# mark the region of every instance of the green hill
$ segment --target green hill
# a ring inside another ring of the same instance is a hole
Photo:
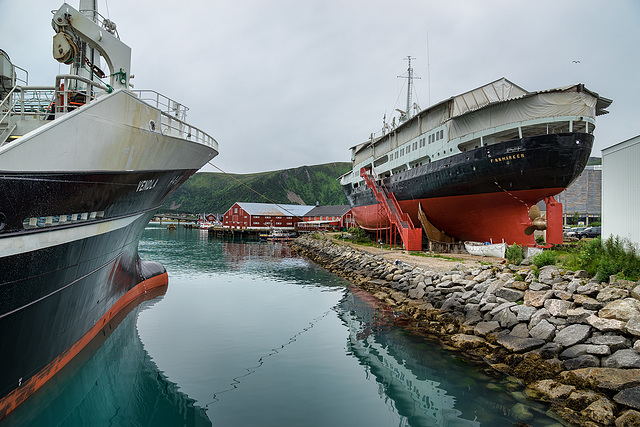
[[[252,174],[230,174],[206,172],[199,172],[190,177],[167,201],[161,210],[165,212],[186,213],[224,213],[236,202],[276,203],[313,205],[317,202],[321,205],[331,205],[348,204],[347,200],[337,178],[350,170],[351,165],[345,161],[325,164]]]
[[[596,165],[601,165],[602,163],[602,158],[596,157],[589,157],[589,159],[587,165],[587,166]]]

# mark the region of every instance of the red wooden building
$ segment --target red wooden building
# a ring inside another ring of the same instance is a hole
[[[296,229],[296,224],[303,220],[303,216],[308,212],[313,209],[313,206],[273,204],[241,202],[237,202],[223,215],[223,226],[228,228],[239,229],[269,230],[274,228],[293,231]]]
[[[336,230],[347,229],[356,225],[351,209],[350,205],[329,205],[327,206],[317,206],[310,210],[304,217],[304,222],[298,222],[298,231],[303,232],[307,232],[321,230]]]

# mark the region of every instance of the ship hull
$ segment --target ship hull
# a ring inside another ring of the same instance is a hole
[[[559,193],[578,177],[588,160],[593,142],[593,135],[578,133],[546,135],[509,141],[456,154],[383,179],[384,184],[395,196],[403,210],[409,214],[415,224],[420,224],[419,205],[431,223],[449,236],[459,240],[505,242],[511,244],[531,245],[535,243],[533,236],[524,235],[524,230],[531,222],[528,213],[529,207],[548,197]],[[354,189],[350,186],[343,186],[357,222],[363,228],[369,230],[389,229],[389,223],[371,190],[365,187]]]
[[[0,237],[0,320],[1,364],[3,368],[0,374],[0,419],[21,403],[72,359],[99,331],[114,316],[125,306],[151,289],[168,284],[167,272],[160,264],[141,260],[137,253],[138,241],[146,225],[163,202],[195,170],[158,172],[112,173],[97,179],[97,174],[60,174],[21,176],[5,174],[0,205],[6,208],[4,232]],[[24,222],[11,220],[45,215],[51,217],[54,212],[85,212],[85,218],[44,225],[42,216],[31,229],[14,230],[18,223],[22,226]],[[138,182],[157,182],[154,188],[139,192]],[[21,193],[23,204],[10,204],[11,199]],[[91,213],[104,208],[102,218],[91,218]],[[67,192],[45,191],[57,186],[65,187]],[[28,188],[22,188],[14,183],[28,183]]]
[[[49,123],[0,148],[0,303],[0,420],[26,399],[65,365],[122,309],[150,289],[168,284],[167,272],[160,264],[140,260],[138,254],[138,241],[146,225],[171,194],[206,162],[217,155],[217,148],[144,127],[150,120],[156,120],[159,113],[127,92],[117,91]]]

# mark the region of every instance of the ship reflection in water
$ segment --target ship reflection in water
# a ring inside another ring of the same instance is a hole
[[[541,422],[545,425],[554,423],[546,416],[547,406],[525,400],[521,392],[513,395],[520,395],[524,404],[504,393],[506,386],[478,373],[475,367],[453,358],[451,353],[408,333],[396,325],[398,319],[393,311],[384,308],[368,293],[352,287],[338,306],[340,317],[349,331],[347,348],[365,369],[367,378],[377,382],[379,396],[392,410],[402,417],[401,426],[514,426],[524,418]],[[523,408],[519,413],[513,408]]]
[[[203,409],[195,405],[195,401],[179,391],[178,386],[167,379],[153,361],[141,342],[136,326],[139,313],[152,307],[163,298],[166,286],[148,295],[145,301],[136,306],[132,304],[104,328],[101,332],[69,365],[13,412],[3,421],[2,426],[96,425],[133,426],[212,426]]]

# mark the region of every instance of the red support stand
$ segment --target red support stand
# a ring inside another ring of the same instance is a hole
[[[558,245],[563,243],[563,210],[562,203],[556,201],[553,196],[545,197],[546,209],[547,229],[546,232],[546,243],[551,244]]]

